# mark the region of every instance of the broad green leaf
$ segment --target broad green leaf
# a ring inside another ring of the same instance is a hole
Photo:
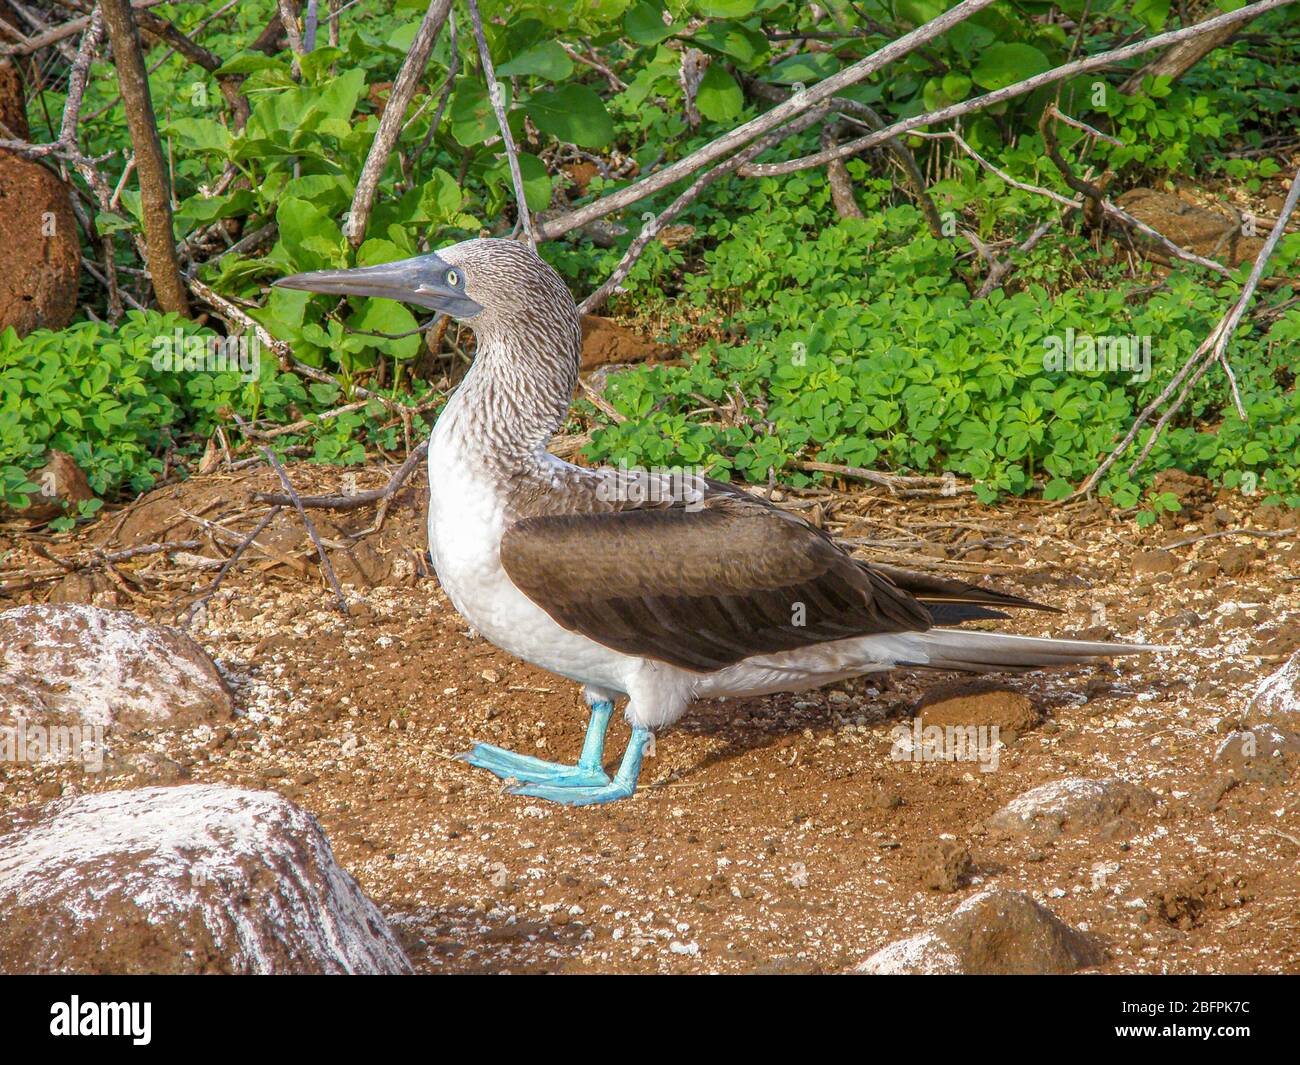
[[[538,94],[529,101],[527,109],[529,115],[540,130],[566,142],[589,148],[602,147],[614,138],[614,126],[602,100],[591,88],[570,83],[557,90]]]
[[[802,53],[787,58],[774,66],[769,76],[773,81],[783,84],[791,84],[800,83],[809,85],[837,72],[840,66],[833,56],[822,53]]]
[[[471,147],[481,143],[499,132],[497,121],[486,87],[472,77],[457,78],[455,92],[449,109],[452,134],[456,141],[464,147]],[[502,86],[505,93],[505,105],[508,112],[510,104],[509,84],[502,82]]]
[[[629,37],[638,45],[647,46],[655,45],[671,36],[679,28],[664,22],[662,4],[645,0],[641,0],[629,9],[624,20],[624,27]]]
[[[692,34],[691,41],[701,48],[728,56],[747,68],[770,51],[764,35],[739,23],[731,22],[708,23]]]
[[[727,122],[739,115],[743,107],[743,93],[733,77],[726,71],[720,63],[715,62],[710,65],[700,83],[695,101],[697,108],[702,116],[716,122]]]
[[[417,329],[418,323],[412,314],[400,302],[384,299],[366,299],[360,312],[348,320],[349,329],[388,334],[394,336],[411,332]],[[421,337],[416,333],[397,340],[353,334],[347,335],[343,343],[344,350],[355,352],[372,347],[380,349],[392,357],[402,359],[410,358],[417,354],[421,346]]]
[[[552,81],[560,81],[570,76],[574,68],[573,61],[557,41],[550,40],[538,45],[516,56],[508,62],[497,68],[497,73],[502,76],[534,75]]]
[[[231,137],[228,129],[216,120],[196,118],[177,118],[166,123],[166,132],[185,144],[201,150],[227,153],[230,147]]]
[[[1167,19],[1170,8],[1170,0],[1135,0],[1131,9],[1131,14],[1145,24],[1150,31],[1156,32],[1163,26]]]
[[[759,5],[757,0],[695,0],[694,7],[699,14],[711,18],[745,18],[752,14]]]
[[[997,90],[1051,69],[1051,62],[1043,52],[1033,46],[1017,42],[993,45],[984,51],[972,74],[973,81],[986,90]]]

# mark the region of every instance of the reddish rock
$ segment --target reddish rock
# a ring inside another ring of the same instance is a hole
[[[1172,572],[1178,568],[1180,561],[1178,557],[1170,551],[1163,549],[1142,550],[1134,557],[1132,566],[1134,574],[1155,574]]]
[[[21,607],[0,613],[0,689],[5,689],[4,674],[25,679],[23,692],[8,689],[9,714],[0,709],[0,724],[9,724],[36,691],[40,705],[31,705],[25,715],[32,723],[101,726],[107,730],[170,727],[186,728],[228,720],[233,716],[233,699],[211,659],[191,638],[175,630],[150,623],[128,612],[88,606],[47,604]]]
[[[0,819],[0,972],[11,974],[402,974],[410,972],[409,962],[386,919],[337,862],[317,819],[278,795],[212,784],[106,792],[24,808]]]
[[[1043,719],[1042,711],[1021,692],[993,683],[977,681],[960,681],[931,689],[917,705],[916,713],[924,727],[935,725],[941,727],[998,727],[1001,741],[1009,742],[1040,724]]]
[[[1177,194],[1154,189],[1136,188],[1125,192],[1116,201],[1118,205],[1177,244],[1202,256],[1211,257],[1232,266],[1255,259],[1262,245],[1262,234],[1244,236],[1237,218],[1231,212],[1214,210],[1191,202]],[[1145,243],[1156,258],[1167,259],[1163,248],[1139,234],[1134,236],[1139,243]],[[1265,226],[1257,221],[1257,229],[1263,231]]]
[[[1285,664],[1258,685],[1247,710],[1247,719],[1252,722],[1264,722],[1277,723],[1300,730],[1300,650],[1296,650]]]
[[[1092,939],[1061,921],[1055,914],[1025,894],[1000,889],[981,892],[964,901],[953,913],[926,932],[887,945],[856,968],[853,972],[872,975],[1063,975],[1103,962],[1103,952]]]
[[[0,60],[0,122],[4,128],[0,133],[5,139],[29,140],[29,131],[24,102],[24,91],[21,75],[11,60]],[[0,17],[3,17],[3,8],[0,8]]]
[[[582,334],[582,348],[581,365],[583,369],[589,369],[603,365],[628,363],[667,358],[671,353],[667,347],[645,339],[609,319],[592,315],[583,315],[581,320]]]
[[[61,329],[71,322],[76,306],[80,268],[80,246],[68,187],[45,165],[0,151],[0,248],[4,248],[5,268],[0,273],[0,330],[12,326],[22,336],[38,328]]]
[[[28,479],[39,487],[40,491],[30,497],[29,506],[22,510],[0,506],[0,518],[7,520],[19,519],[34,523],[43,523],[75,510],[78,503],[91,499],[94,495],[85,475],[70,455],[57,449],[50,449],[46,464],[41,468],[28,474]]]

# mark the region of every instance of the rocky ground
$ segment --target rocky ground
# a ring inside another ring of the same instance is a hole
[[[881,561],[985,580],[1063,608],[1065,615],[1018,616],[1013,630],[1165,642],[1174,650],[1058,673],[972,679],[904,670],[802,695],[702,704],[660,737],[636,798],[606,807],[568,809],[503,793],[497,779],[451,758],[480,739],[553,759],[575,756],[586,719],[576,687],[508,657],[469,631],[426,570],[419,483],[400,496],[377,533],[373,509],[315,514],[353,611],[338,613],[292,510],[281,513],[187,628],[225,677],[235,707],[166,724],[132,713],[109,727],[103,768],[0,761],[0,906],[5,872],[4,825],[37,803],[160,785],[217,783],[279,794],[319,818],[339,863],[388,919],[417,972],[778,972],[899,971],[1300,972],[1300,676],[1280,678],[1271,697],[1251,697],[1300,645],[1300,543],[1296,513],[1257,505],[1181,475],[1163,475],[1185,509],[1147,530],[1097,504],[984,508],[962,496],[919,503],[874,492],[793,494],[783,500]],[[107,515],[73,540],[0,533],[6,606],[89,602],[175,625],[224,557],[266,510],[250,494],[273,487],[267,470],[203,475]],[[999,725],[1002,744],[979,762],[925,759],[925,726]],[[59,691],[21,689],[50,679],[15,673],[14,635],[0,641],[0,714],[33,697],[58,711]],[[298,465],[290,470],[304,492],[339,487],[340,472]],[[91,559],[163,542],[189,546],[92,563]],[[616,757],[629,733],[616,720],[608,749]],[[369,471],[358,487],[383,484],[384,472]]]

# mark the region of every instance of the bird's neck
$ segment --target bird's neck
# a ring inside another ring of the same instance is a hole
[[[581,334],[576,312],[559,323],[510,322],[476,329],[477,345],[472,366],[440,418],[439,429],[457,438],[458,449],[485,465],[505,474],[517,473],[539,460],[553,436],[563,424],[578,380]]]

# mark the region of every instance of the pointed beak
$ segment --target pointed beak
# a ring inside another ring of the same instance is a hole
[[[325,270],[298,274],[277,280],[273,286],[327,294],[392,299],[437,311],[458,319],[472,318],[482,311],[483,307],[466,294],[464,273],[447,263],[435,253],[389,263],[350,269]]]

